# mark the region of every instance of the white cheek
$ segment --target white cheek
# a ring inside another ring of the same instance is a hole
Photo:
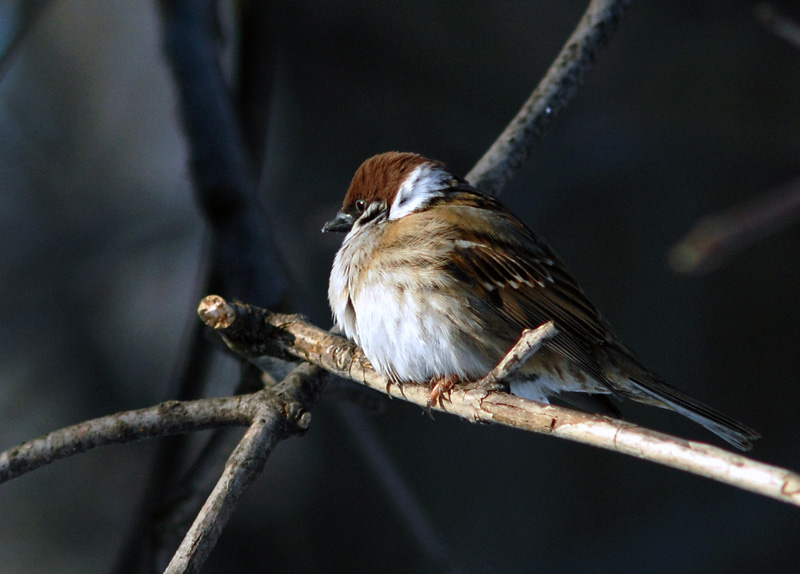
[[[452,179],[451,175],[440,167],[428,164],[422,164],[411,172],[401,185],[389,212],[389,220],[399,219],[423,207],[434,198],[441,195],[441,190],[447,188]]]

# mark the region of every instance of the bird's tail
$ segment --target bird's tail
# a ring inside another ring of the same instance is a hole
[[[651,380],[647,381],[630,378],[630,382],[642,392],[652,398],[663,403],[665,407],[669,408],[703,426],[740,450],[746,451],[752,448],[752,441],[760,437],[756,431],[694,398],[658,380]]]
[[[706,428],[740,450],[746,451],[751,449],[753,440],[760,438],[759,434],[749,427],[669,385],[641,365],[626,352],[607,349],[610,361],[617,367],[616,372],[623,378],[627,379],[627,383],[614,383],[615,390],[621,395],[637,401],[673,410]]]

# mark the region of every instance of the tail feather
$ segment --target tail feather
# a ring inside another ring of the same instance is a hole
[[[646,395],[678,413],[703,426],[740,450],[747,451],[753,448],[752,441],[761,437],[756,431],[694,398],[660,381],[652,380],[629,379],[633,386]]]
[[[605,372],[609,374],[610,385],[616,393],[636,401],[673,410],[706,428],[740,450],[746,451],[752,448],[752,441],[761,437],[756,431],[662,381],[659,377],[638,362],[630,351],[620,345],[603,347],[604,353],[601,358]]]

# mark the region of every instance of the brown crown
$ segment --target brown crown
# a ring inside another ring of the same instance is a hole
[[[415,168],[422,164],[442,165],[441,163],[414,153],[393,151],[376,155],[364,161],[355,173],[343,203],[342,211],[347,211],[357,200],[362,199],[369,203],[377,199],[385,199],[387,204],[391,204],[401,184]]]

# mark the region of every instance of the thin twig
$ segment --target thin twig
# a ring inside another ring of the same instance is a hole
[[[525,329],[519,340],[497,365],[477,384],[484,388],[491,388],[509,379],[525,364],[527,360],[541,348],[545,342],[557,334],[558,330],[551,320],[534,329]]]
[[[742,204],[700,219],[684,237],[670,251],[670,264],[675,271],[683,273],[698,273],[712,270],[720,266],[733,254],[762,238],[783,229],[800,218],[800,177],[780,187],[758,196]]]
[[[280,415],[264,409],[258,412],[252,424],[228,460],[222,475],[166,569],[164,574],[172,574],[197,572],[210,554],[243,494],[261,472],[268,456],[281,437],[275,431]]]
[[[592,415],[553,405],[543,405],[505,393],[469,385],[463,388],[456,387],[443,403],[432,408],[456,415],[473,422],[495,423],[566,439],[637,457],[702,476],[800,507],[800,475],[791,471],[759,462],[708,444],[686,440],[654,431],[623,421],[597,415]],[[228,303],[218,296],[203,298],[198,311],[211,327],[215,325],[237,351],[252,355],[276,345],[285,353],[310,362],[336,375],[348,378],[423,407],[427,406],[430,390],[424,385],[393,385],[388,388],[384,379],[375,372],[361,350],[351,342],[311,325],[298,316],[278,314],[246,305]],[[233,317],[232,321],[215,322],[218,317]],[[269,325],[256,330],[254,324],[265,322]],[[275,337],[271,346],[262,337]]]
[[[489,194],[497,195],[519,170],[533,148],[541,139],[546,129],[565,107],[575,94],[588,73],[592,69],[601,50],[608,42],[629,5],[630,0],[592,0],[577,27],[544,77],[512,121],[469,173],[466,178],[471,184]]]

